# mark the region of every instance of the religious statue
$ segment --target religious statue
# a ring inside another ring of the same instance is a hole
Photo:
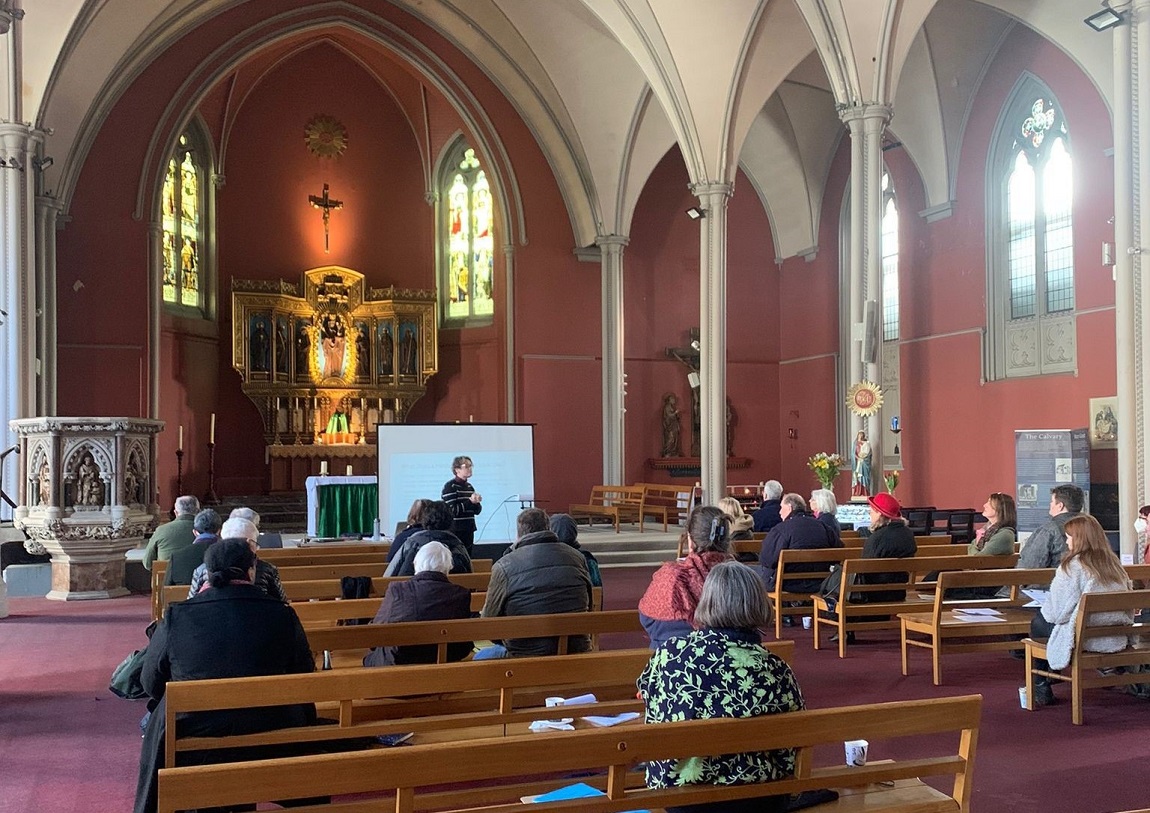
[[[277,372],[282,373],[288,373],[288,329],[286,319],[281,317],[277,319],[275,337],[275,367]]]
[[[100,477],[100,473],[91,453],[86,453],[76,473],[76,496],[75,505],[99,507],[103,505],[103,487]]]
[[[394,372],[394,342],[390,326],[382,325],[380,328],[380,336],[379,375],[388,377],[392,376]]]
[[[852,496],[857,497],[867,497],[872,495],[872,448],[865,431],[858,431],[853,447],[853,456],[854,460],[853,473]]]
[[[251,370],[265,372],[269,371],[269,337],[262,318],[257,317],[253,321],[255,322],[249,345]]]
[[[728,457],[733,457],[733,452],[734,429],[737,422],[737,415],[734,411],[730,398],[726,398],[726,453]]]
[[[367,324],[362,324],[358,326],[358,332],[356,337],[357,359],[357,376],[364,377],[370,377],[369,339],[367,333]]]
[[[301,320],[296,323],[295,348],[295,370],[296,378],[308,379],[310,375],[309,370],[309,360],[310,342],[305,323]]]
[[[1111,407],[1107,405],[1102,407],[1102,409],[1096,413],[1094,421],[1094,441],[1113,442],[1117,440],[1117,422],[1115,414]]]
[[[692,432],[691,457],[701,457],[701,415],[700,388],[692,387]]]
[[[138,469],[135,461],[130,461],[126,467],[124,481],[124,488],[122,500],[125,505],[136,504],[142,504],[144,501],[142,497],[143,487],[143,478],[142,473]]]
[[[400,348],[400,373],[404,375],[416,375],[418,370],[418,344],[416,336],[416,328],[412,325],[406,325],[401,329]]]
[[[48,461],[44,460],[41,465],[38,474],[38,488],[39,504],[42,506],[47,506],[51,504],[51,484],[50,469]]]
[[[321,335],[324,362],[323,377],[341,377],[343,373],[343,368],[346,340],[346,329],[340,317],[329,314],[324,317]]]
[[[669,393],[664,396],[662,412],[662,428],[663,432],[662,449],[662,457],[682,457],[680,412],[678,408],[677,397],[673,394]]]

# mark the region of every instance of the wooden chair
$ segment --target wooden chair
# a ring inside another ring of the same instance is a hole
[[[570,505],[568,513],[576,520],[580,517],[585,517],[589,526],[593,525],[595,518],[603,517],[613,522],[616,533],[620,532],[620,522],[639,522],[642,516],[644,489],[640,486],[594,486],[587,503]]]

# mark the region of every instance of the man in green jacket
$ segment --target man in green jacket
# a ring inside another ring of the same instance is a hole
[[[151,537],[143,557],[143,566],[150,571],[155,560],[169,560],[175,552],[192,544],[196,535],[193,525],[195,516],[200,509],[199,500],[194,496],[187,495],[176,498],[174,509],[176,517],[173,521],[158,527]]]

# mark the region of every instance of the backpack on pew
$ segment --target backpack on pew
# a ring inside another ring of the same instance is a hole
[[[833,611],[838,602],[841,590],[842,575],[843,571],[842,567],[836,564],[831,566],[831,571],[820,586],[819,595],[823,597],[827,604],[829,610]],[[866,603],[866,596],[862,593],[852,593],[849,598],[852,604]],[[855,585],[857,578],[857,574],[853,574],[850,581],[850,585]]]
[[[144,656],[146,652],[146,649],[136,650],[124,659],[115,669],[112,674],[109,686],[111,692],[122,698],[132,700],[144,699],[150,697],[141,684],[141,678]],[[150,640],[158,622],[153,621],[144,631]]]

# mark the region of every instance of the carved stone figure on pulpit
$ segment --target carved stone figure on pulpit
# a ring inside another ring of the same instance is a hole
[[[87,453],[83,458],[81,463],[77,470],[76,481],[77,485],[76,492],[75,504],[79,506],[91,506],[98,507],[103,505],[103,485],[100,479],[100,472],[91,454]]]
[[[39,505],[43,506],[47,506],[51,504],[51,484],[50,467],[48,461],[44,460],[41,465],[38,474],[38,487]]]
[[[662,445],[662,457],[682,457],[681,438],[681,424],[677,398],[674,394],[669,393],[664,396],[663,402],[662,417],[663,440]]]

